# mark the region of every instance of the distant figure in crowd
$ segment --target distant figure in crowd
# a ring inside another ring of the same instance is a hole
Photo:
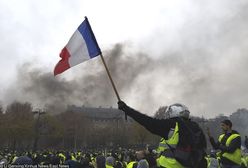
[[[165,110],[167,115],[166,119],[158,119],[150,117],[139,112],[126,105],[123,101],[118,101],[118,108],[125,112],[125,114],[131,117],[146,128],[150,132],[164,138],[165,142],[165,147],[160,156],[158,160],[159,166],[162,168],[203,168],[207,167],[207,163],[205,158],[206,154],[205,152],[206,146],[206,140],[203,132],[197,123],[190,120],[189,117],[190,112],[187,107],[181,104],[174,104],[170,106]]]
[[[145,157],[146,157],[145,151],[141,150],[143,151],[137,151],[136,153],[136,157],[138,161],[137,168],[149,168],[149,164]]]
[[[246,135],[245,137],[245,141],[244,142],[246,149],[248,149],[248,139]]]
[[[109,155],[106,159],[106,168],[114,168],[115,164],[115,160],[114,157],[110,156]]]
[[[216,143],[214,139],[211,135],[210,131],[208,130],[207,134],[208,134],[210,142],[214,149],[219,149],[221,152],[218,153],[217,156],[220,157],[220,163],[222,168],[240,168],[241,162],[241,139],[240,135],[237,131],[233,130],[232,129],[232,122],[229,120],[223,120],[221,123],[221,128],[223,132],[224,133],[220,135],[217,142]]]
[[[106,164],[105,166],[106,163],[106,160],[104,156],[100,155],[96,157],[96,168],[106,168]]]

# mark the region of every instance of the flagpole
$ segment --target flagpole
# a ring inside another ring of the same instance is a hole
[[[103,56],[101,53],[100,56],[106,70],[107,74],[109,78],[113,88],[119,102],[120,101],[121,101],[120,97],[114,83],[109,71]],[[127,121],[127,116],[125,113],[125,118]]]

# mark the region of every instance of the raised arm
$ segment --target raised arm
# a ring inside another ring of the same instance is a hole
[[[154,134],[158,135],[167,139],[166,135],[167,136],[170,129],[175,127],[175,122],[174,120],[162,119],[156,119],[148,116],[137,111],[126,105],[123,101],[119,101],[118,104],[118,108],[123,111],[129,116],[132,118],[147,129],[149,131]]]

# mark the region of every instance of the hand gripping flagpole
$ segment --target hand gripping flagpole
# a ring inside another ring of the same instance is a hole
[[[114,83],[109,71],[103,56],[101,53],[100,56],[106,70],[107,74],[109,78],[113,88],[119,102],[120,101],[121,101],[120,97],[118,93]],[[127,116],[125,112],[125,120],[127,120]]]

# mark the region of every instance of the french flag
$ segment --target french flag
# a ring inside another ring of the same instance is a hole
[[[71,67],[72,67],[83,62],[95,57],[101,54],[101,51],[98,45],[93,32],[86,16],[85,19],[74,33],[67,44],[62,50],[60,54],[61,59],[57,64],[55,67],[54,72],[54,76],[63,72]]]

